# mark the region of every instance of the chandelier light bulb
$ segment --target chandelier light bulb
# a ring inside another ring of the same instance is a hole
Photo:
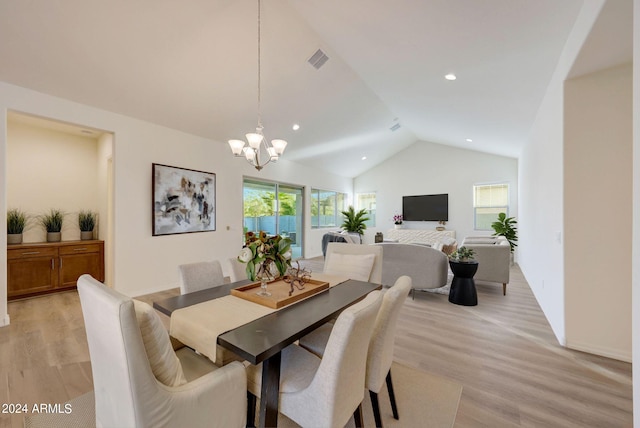
[[[271,145],[264,139],[263,128],[261,121],[261,66],[260,56],[261,48],[260,44],[261,26],[261,5],[260,0],[258,0],[258,59],[257,64],[258,76],[258,89],[257,93],[258,109],[258,125],[255,133],[248,133],[245,135],[248,143],[247,147],[243,140],[228,140],[232,153],[236,156],[241,156],[244,152],[244,156],[249,163],[258,170],[261,170],[264,166],[270,162],[276,162],[283,153],[287,145],[287,141],[277,139],[271,141]]]

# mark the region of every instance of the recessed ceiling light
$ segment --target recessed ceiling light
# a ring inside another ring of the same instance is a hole
[[[455,78],[457,78],[455,74],[451,73],[444,75],[445,79],[452,81],[457,79]]]
[[[361,158],[363,161],[367,159],[367,158],[368,157],[364,156]]]
[[[296,131],[300,129],[300,125],[298,124],[294,124],[292,127],[293,130]]]
[[[466,141],[468,142],[472,142],[473,140],[469,138],[467,138]]]

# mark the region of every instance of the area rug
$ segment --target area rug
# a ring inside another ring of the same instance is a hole
[[[426,292],[436,294],[443,294],[448,295],[450,290],[451,283],[453,278],[453,275],[450,269],[447,278],[447,284],[444,286],[439,288],[429,289],[419,290]]]
[[[394,362],[391,369],[399,415],[399,420],[395,420],[393,417],[386,387],[383,387],[379,394],[379,399],[382,421],[385,428],[427,427],[432,428],[451,428],[454,424],[462,391],[462,385],[442,377],[435,375]],[[364,427],[370,427],[375,426],[370,399],[367,391],[363,405]],[[300,426],[281,414],[278,421],[278,427],[289,428],[296,428]],[[356,426],[352,417],[345,427],[352,428]]]
[[[418,427],[451,428],[454,424],[462,391],[461,385],[448,379],[403,365],[393,362],[392,375],[400,419],[393,419],[388,395],[385,386],[380,393],[379,400],[384,427]],[[25,428],[91,428],[95,426],[94,394],[91,392],[69,401],[72,411],[68,414],[45,414],[29,415],[25,417]],[[365,427],[375,425],[368,392],[363,405],[364,423]],[[296,428],[299,426],[281,414],[277,425],[286,428]],[[355,426],[353,417],[346,426],[350,428]]]

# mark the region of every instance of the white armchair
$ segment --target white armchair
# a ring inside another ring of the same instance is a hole
[[[142,313],[137,314],[132,300],[85,274],[80,277],[77,285],[84,317],[91,360],[95,397],[96,426],[101,427],[244,427],[246,420],[246,376],[244,366],[237,361],[220,368],[187,348],[182,349],[176,354],[180,359],[176,367],[176,355],[170,347],[168,335],[157,315],[148,305],[142,304]],[[162,383],[157,377],[158,369],[164,375]],[[143,328],[139,326],[138,319],[147,324]]]
[[[481,281],[502,283],[503,287],[503,295],[506,295],[506,288],[510,278],[511,252],[509,242],[503,237],[466,237],[461,246],[474,250],[474,257],[478,264],[478,269],[473,278],[477,281]]]

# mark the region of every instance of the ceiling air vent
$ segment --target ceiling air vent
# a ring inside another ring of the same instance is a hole
[[[390,126],[390,130],[395,132],[397,130],[402,126],[398,123],[394,124],[391,128]]]
[[[309,59],[308,61],[314,68],[319,69],[322,67],[329,58],[328,57],[321,49],[318,49]]]

